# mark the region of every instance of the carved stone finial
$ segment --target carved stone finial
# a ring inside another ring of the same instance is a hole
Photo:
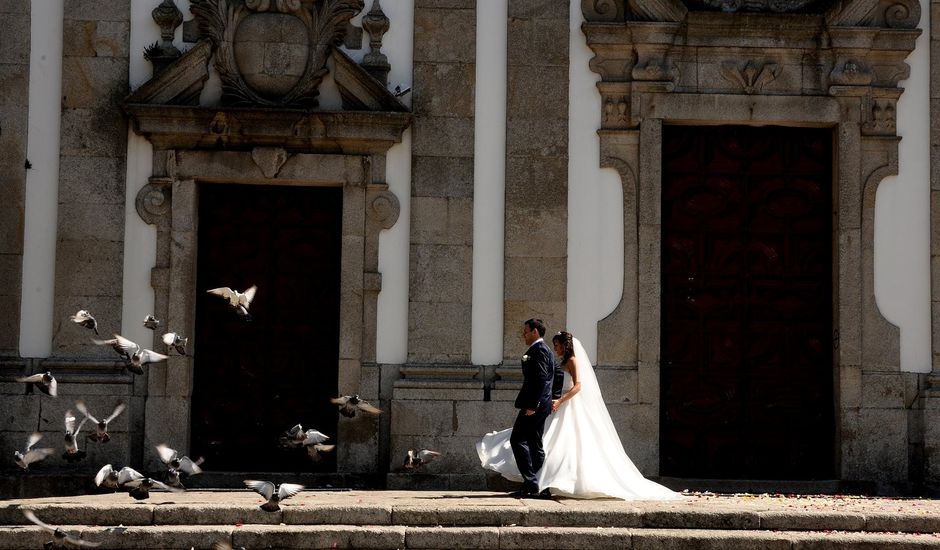
[[[145,49],[144,57],[154,65],[154,74],[158,74],[173,61],[181,56],[181,52],[173,44],[175,29],[183,23],[183,14],[175,4],[173,0],[165,0],[150,13],[154,20],[161,29],[161,42],[153,44]]]
[[[389,29],[391,23],[381,7],[380,0],[374,0],[371,9],[362,20],[362,26],[370,37],[370,52],[365,55],[361,64],[368,72],[380,82],[387,86],[390,65],[386,55],[381,52],[383,36]]]

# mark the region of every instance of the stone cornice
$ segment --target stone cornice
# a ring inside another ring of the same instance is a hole
[[[171,105],[124,104],[124,110],[132,119],[135,132],[147,138],[159,149],[250,149],[256,147],[281,147],[291,152],[362,154],[384,153],[394,144],[400,142],[403,131],[412,121],[411,113],[354,111],[340,112],[312,112],[301,110],[254,108],[207,108]]]

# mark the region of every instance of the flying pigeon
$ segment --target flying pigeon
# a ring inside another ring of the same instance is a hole
[[[174,487],[180,489],[185,489],[185,487],[182,483],[180,479],[180,469],[168,468],[166,476],[166,484],[171,487]]]
[[[303,430],[301,424],[297,424],[289,430],[285,432],[285,436],[280,438],[280,444],[284,447],[294,447],[307,446],[324,442],[330,437],[314,429]]]
[[[30,521],[36,525],[53,534],[54,539],[43,544],[43,548],[85,547],[94,547],[99,546],[99,543],[84,540],[61,529],[47,524],[38,519],[32,510],[23,510],[24,516]]]
[[[249,488],[260,494],[268,501],[259,506],[263,511],[273,512],[279,510],[279,502],[297,494],[304,489],[304,485],[283,483],[276,487],[274,483],[268,481],[252,480],[244,480],[244,484]]]
[[[168,346],[173,347],[181,355],[186,355],[186,347],[188,343],[188,338],[183,338],[178,334],[174,332],[164,333],[161,340]]]
[[[70,320],[82,326],[83,327],[93,329],[96,335],[100,334],[97,329],[97,320],[86,310],[79,310],[76,314],[70,316]]]
[[[26,446],[23,453],[14,449],[15,463],[24,470],[28,470],[29,464],[40,461],[55,453],[54,448],[42,448],[32,449],[33,446],[43,437],[41,433],[35,432],[28,437]]]
[[[322,458],[322,453],[330,452],[335,449],[335,445],[311,444],[313,445],[307,445],[306,447],[309,458],[314,462],[319,462]]]
[[[110,440],[110,436],[107,431],[108,424],[124,411],[125,403],[120,403],[116,406],[111,415],[103,420],[98,420],[88,412],[84,402],[82,401],[76,401],[76,408],[90,420],[96,424],[96,431],[92,434],[88,434],[87,438],[90,440],[105,443]]]
[[[57,382],[49,370],[43,373],[39,373],[26,377],[18,377],[15,379],[17,382],[30,383],[42,392],[52,397],[57,397]]]
[[[170,448],[164,444],[160,444],[155,447],[162,461],[166,464],[169,469],[181,471],[189,475],[195,475],[201,473],[202,469],[198,466],[203,462],[203,458],[193,461],[187,456],[179,456],[176,450]]]
[[[149,498],[149,491],[154,488],[157,488],[172,492],[182,492],[182,489],[169,486],[161,482],[148,477],[139,478],[128,481],[121,486],[130,488],[129,494],[137,500],[143,500]]]
[[[143,326],[151,330],[155,330],[161,325],[161,321],[157,320],[153,315],[147,315],[143,322]]]
[[[219,296],[226,300],[232,308],[236,309],[236,313],[246,321],[251,321],[251,316],[248,310],[257,290],[257,286],[253,285],[243,292],[239,292],[227,287],[222,287],[208,290],[207,293]]]
[[[161,361],[168,359],[167,355],[161,354],[148,349],[145,349],[136,343],[118,334],[113,334],[114,338],[110,340],[101,340],[93,339],[94,343],[101,345],[109,345],[120,355],[127,361],[126,369],[136,374],[142,375],[144,365]]]
[[[403,466],[406,469],[412,469],[423,466],[434,460],[442,454],[439,452],[424,449],[419,451],[412,450],[408,450]]]
[[[123,467],[118,471],[113,469],[111,464],[107,464],[99,470],[94,479],[97,486],[116,489],[133,480],[144,479],[145,476],[130,467]]]
[[[338,405],[340,414],[346,417],[355,417],[357,410],[372,415],[380,415],[382,411],[362,399],[357,394],[350,396],[343,396],[335,398],[331,398],[331,403]]]
[[[83,459],[86,455],[85,451],[79,450],[78,445],[78,435],[84,423],[88,420],[87,416],[76,426],[76,419],[73,415],[71,410],[66,410],[64,420],[65,425],[64,444],[65,451],[61,456],[70,463]]]

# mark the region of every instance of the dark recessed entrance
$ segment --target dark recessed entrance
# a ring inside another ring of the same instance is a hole
[[[288,452],[278,447],[278,437],[297,422],[336,438],[337,412],[327,399],[337,395],[342,203],[342,188],[202,184],[199,189],[198,262],[192,427],[192,454],[206,456],[207,466],[217,471],[323,472],[336,470],[335,454],[330,454],[321,462],[313,464],[302,451]],[[240,291],[255,283],[259,289],[250,309],[254,320],[245,323],[219,298],[207,294],[205,290],[226,285]]]
[[[742,479],[831,479],[834,467],[833,372],[832,131],[827,129],[726,126],[700,127],[666,126],[663,130],[662,214],[661,475],[680,477]]]

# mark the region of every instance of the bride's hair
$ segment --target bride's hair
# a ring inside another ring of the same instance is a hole
[[[554,335],[552,339],[553,343],[558,343],[562,345],[563,349],[563,355],[561,360],[561,364],[564,365],[574,354],[573,335],[566,331],[561,331]]]

